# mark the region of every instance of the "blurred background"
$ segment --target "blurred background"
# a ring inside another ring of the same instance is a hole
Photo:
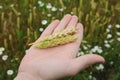
[[[40,35],[51,21],[57,19],[61,19],[65,14],[69,14],[76,15],[79,17],[79,22],[81,22],[84,26],[84,38],[80,47],[80,49],[78,55],[79,56],[87,54],[98,54],[104,57],[106,61],[105,64],[100,64],[94,65],[85,70],[80,72],[80,73],[73,77],[67,78],[64,80],[120,80],[120,0],[0,0],[0,80],[13,80],[13,79],[17,74],[18,67],[20,63],[21,60],[25,54],[28,48],[29,48],[28,43],[34,42]]]

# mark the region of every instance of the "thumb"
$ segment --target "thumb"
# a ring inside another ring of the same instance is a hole
[[[88,55],[84,55],[80,57],[74,59],[70,62],[70,66],[69,70],[70,76],[74,76],[75,75],[80,71],[94,64],[99,63],[104,63],[105,61],[103,57],[95,54],[86,54]]]

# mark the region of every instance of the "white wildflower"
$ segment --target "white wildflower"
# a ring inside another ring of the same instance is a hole
[[[94,76],[93,79],[93,80],[97,80]]]
[[[0,55],[4,54],[3,53],[3,51],[0,51]]]
[[[117,35],[120,36],[120,32],[116,32]]]
[[[120,57],[120,53],[118,56]]]
[[[104,69],[104,65],[103,64],[99,64],[96,68],[97,70],[101,70],[102,71]]]
[[[94,52],[102,53],[103,51],[101,47],[99,46],[94,46],[90,51],[90,53],[96,53]]]
[[[88,44],[87,43],[87,47],[90,48],[92,46]]]
[[[5,51],[5,48],[4,47],[0,47],[0,51],[3,51],[1,52]]]
[[[96,80],[96,78],[94,76],[90,75],[88,77],[89,80]]]
[[[107,27],[106,32],[110,32],[110,28],[109,30]]]
[[[103,51],[101,47],[100,46],[96,46],[94,47],[98,53],[102,53]]]
[[[115,62],[111,61],[110,64],[113,65],[114,63]]]
[[[2,9],[4,7],[0,5],[0,9]]]
[[[113,39],[109,40],[109,42],[111,43],[115,40]]]
[[[29,50],[27,48],[25,51],[25,54],[27,54]]]
[[[105,41],[103,42],[107,44],[109,42],[107,40],[103,40]]]
[[[86,50],[89,48],[87,46],[83,46],[83,49]]]
[[[41,24],[42,22],[42,25],[46,25],[48,23],[47,20],[42,20]]]
[[[94,48],[90,50],[90,53],[92,53],[96,52],[96,48],[95,50]]]
[[[48,17],[51,17],[51,14],[47,14]]]
[[[93,74],[93,72],[90,72],[90,74]]]
[[[44,3],[42,1],[38,1],[39,6],[42,7],[44,6]]]
[[[70,14],[74,14],[72,11]]]
[[[44,3],[42,3],[38,6],[43,7],[44,5]]]
[[[58,10],[62,12],[62,11],[65,9],[61,8]]]
[[[45,29],[41,28],[39,30],[40,32],[44,32],[42,31]]]
[[[3,61],[6,61],[8,59],[8,55],[3,55],[2,58]]]
[[[36,9],[36,6],[34,6],[33,9]]]
[[[96,49],[94,48],[93,47],[90,51],[90,53],[92,53],[96,52]]]
[[[105,47],[110,48],[111,47],[110,44],[106,43],[108,44],[105,44]]]
[[[12,70],[7,70],[7,75],[13,75],[14,71]]]
[[[18,61],[20,59],[16,57],[15,60]]]
[[[118,41],[120,41],[120,38],[117,38]]]
[[[90,49],[89,54],[93,54],[93,51],[91,50]]]
[[[95,46],[94,49],[97,50],[101,47],[98,46]]]
[[[9,61],[11,62],[15,61],[13,60],[13,59]]]
[[[112,38],[112,36],[113,35],[109,34],[107,35],[107,39]]]
[[[11,4],[10,6],[11,8],[14,7],[14,4]]]
[[[39,6],[41,3],[42,5],[42,1],[38,1]]]
[[[115,26],[116,28],[120,28],[120,24],[116,24]]]
[[[57,11],[57,8],[56,7],[52,7],[51,10],[53,11]]]
[[[46,8],[51,9],[52,7],[51,3],[48,3],[46,7]]]
[[[98,53],[102,53],[104,51],[102,49],[98,49],[97,51]]]
[[[89,75],[88,79],[89,78],[91,80],[92,79],[92,75]]]
[[[110,23],[108,26],[109,29],[113,27],[112,26]]]
[[[81,56],[84,55],[84,52],[82,51],[78,53],[77,56]]]

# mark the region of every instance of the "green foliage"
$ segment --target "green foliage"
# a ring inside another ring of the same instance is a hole
[[[76,15],[79,17],[79,22],[83,23],[84,27],[84,38],[80,48],[80,53],[79,51],[78,56],[86,54],[91,53],[102,55],[106,60],[106,62],[103,66],[102,64],[98,65],[91,66],[90,68],[80,72],[79,74],[74,77],[68,78],[64,80],[115,80],[119,80],[120,78],[120,62],[119,64],[120,58],[120,16],[120,0],[53,0],[4,0],[0,0],[0,47],[4,47],[0,49],[0,80],[13,80],[17,73],[18,67],[20,63],[21,60],[25,54],[25,51],[29,48],[28,44],[36,40],[51,21],[55,19],[61,19],[65,14],[69,14]],[[52,3],[52,8],[50,8],[50,4],[48,7],[48,3]]]

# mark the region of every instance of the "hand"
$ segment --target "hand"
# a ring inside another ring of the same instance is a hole
[[[77,33],[79,36],[79,38],[74,42],[63,45],[62,45],[55,47],[43,49],[38,49],[33,46],[35,45],[31,46],[31,47],[28,52],[24,57],[20,65],[18,75],[15,80],[19,80],[19,75],[25,75],[29,78],[24,79],[27,80],[27,79],[30,80],[54,80],[69,76],[73,76],[77,74],[80,71],[84,69],[93,64],[98,63],[102,63],[104,62],[104,58],[98,55],[93,54],[89,54],[78,57],[76,57],[77,53],[79,49],[80,44],[82,40],[83,34],[83,28],[82,24],[81,24],[77,22],[78,20],[77,16],[72,16],[68,14],[66,15],[65,15],[61,21],[57,20],[53,21],[45,30],[41,35],[39,39],[37,41],[41,40],[42,39],[46,36],[51,35],[51,34],[62,30],[66,28],[76,27],[78,28],[78,32]]]

